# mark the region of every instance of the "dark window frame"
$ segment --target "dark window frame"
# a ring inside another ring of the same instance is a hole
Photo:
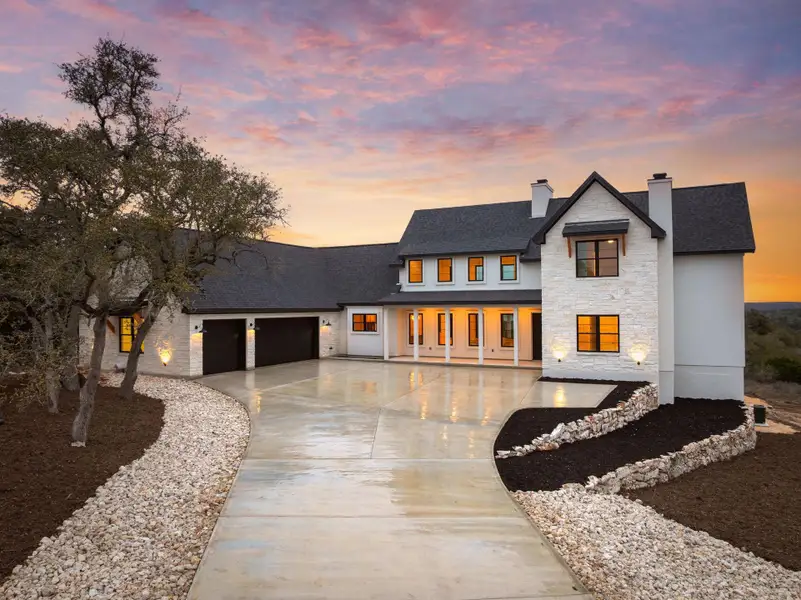
[[[468,282],[472,282],[475,283],[480,282],[484,282],[486,274],[485,271],[485,258],[482,256],[469,256],[467,260]],[[480,260],[481,262],[479,266],[481,267],[481,279],[476,279],[472,278],[471,265],[472,260]]]
[[[467,336],[468,340],[468,347],[479,347],[478,324],[478,312],[469,312],[467,320],[468,328]],[[471,318],[475,316],[476,328],[476,344],[471,343]],[[485,348],[487,344],[486,331],[486,318],[482,320],[483,340]]]
[[[514,333],[515,335],[514,326],[514,313],[500,313],[500,342],[501,348],[514,348],[515,340]],[[504,317],[511,317],[510,321],[511,323],[511,337],[505,338],[511,340],[511,344],[504,344]]]
[[[424,283],[423,259],[409,259],[407,267],[407,277],[408,283],[413,284],[419,284]],[[411,263],[420,263],[420,281],[413,281],[411,274]]]
[[[414,346],[413,329],[414,312],[408,313],[407,328],[407,341],[409,346]],[[420,330],[418,334],[418,345],[420,346],[424,344],[424,326],[423,313],[418,313],[418,322]]]
[[[440,343],[441,338],[444,337],[445,320],[444,318],[445,314],[445,312],[437,313],[437,345],[442,347],[446,347],[444,343]],[[450,346],[453,346],[454,332],[453,322],[454,318],[454,313],[450,311],[449,315],[450,321]]]
[[[123,346],[122,343],[123,337],[131,337],[130,348],[134,347],[133,343],[135,339],[138,328],[134,319],[133,315],[123,315],[119,317],[118,324],[118,352],[129,354],[131,350],[123,350]],[[123,334],[123,320],[130,320],[131,324],[130,328],[131,334]],[[141,343],[139,350],[140,355],[144,350],[144,342]]]
[[[595,315],[581,314],[576,316],[576,344],[577,352],[584,353],[620,354],[620,318],[619,314],[599,314]],[[579,322],[581,317],[586,318],[590,318],[595,320],[595,333],[585,334],[586,335],[594,336],[594,349],[590,350],[580,350],[580,341]],[[615,317],[617,325],[617,332],[614,334],[600,332],[600,319],[603,317]],[[601,350],[601,343],[602,336],[615,336],[617,343],[615,350]]]
[[[352,313],[351,332],[358,333],[378,333],[378,313]],[[362,329],[356,329],[357,321],[357,317],[362,317],[361,321]],[[367,316],[376,317],[373,322],[368,321]]]
[[[437,258],[437,283],[453,283],[453,257],[448,258],[446,257],[444,258]],[[449,280],[441,279],[440,263],[444,261],[449,261]]]
[[[518,255],[503,255],[499,257],[500,275],[500,281],[518,281]],[[509,265],[504,265],[503,260],[505,258],[514,258],[514,265],[510,265],[514,267],[514,277],[510,279],[504,277],[504,266],[511,266]]]
[[[576,267],[576,278],[588,278],[592,279],[596,278],[619,277],[620,249],[620,240],[616,238],[603,238],[605,239],[585,240],[575,240],[576,248]],[[614,259],[610,257],[600,257],[600,244],[614,241],[616,253]],[[594,258],[580,258],[579,244],[594,244]],[[601,261],[612,261],[613,259],[615,263],[615,274],[601,275],[600,270]],[[590,275],[586,274],[580,274],[579,269],[579,264],[588,262],[592,263],[594,267],[594,274]]]

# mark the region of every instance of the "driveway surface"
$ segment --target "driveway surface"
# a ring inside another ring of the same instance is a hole
[[[539,371],[320,360],[210,376],[200,382],[241,400],[250,410],[252,425],[250,445],[189,593],[190,600],[276,599],[500,599],[591,598],[505,491],[493,464],[492,447],[497,432],[509,413],[520,406],[596,406],[612,386],[538,383]]]

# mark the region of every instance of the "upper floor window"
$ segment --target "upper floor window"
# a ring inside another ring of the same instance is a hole
[[[514,347],[514,315],[511,313],[504,313],[500,315],[501,319],[501,347]]]
[[[438,345],[443,346],[445,345],[445,327],[445,313],[438,313]],[[451,311],[450,316],[450,345],[453,346],[453,314]]]
[[[619,353],[619,315],[577,315],[577,347],[579,352],[604,352]]]
[[[423,314],[418,312],[417,321],[418,344],[421,345],[424,343],[424,339]],[[414,345],[414,322],[415,318],[414,313],[409,313],[408,334],[408,345]]]
[[[413,259],[408,261],[408,283],[423,283],[423,261],[420,259]]]
[[[133,316],[121,316],[119,319],[119,352],[129,353],[132,347],[139,326]],[[140,349],[140,353],[144,351],[144,343],[142,343]]]
[[[468,281],[473,282],[480,282],[484,281],[484,257],[468,257]]]
[[[619,275],[618,264],[618,239],[609,239],[605,240],[576,241],[576,277],[615,277]]]
[[[452,282],[452,258],[439,258],[437,262],[438,282]]]
[[[508,256],[501,256],[500,260],[501,272],[501,281],[513,281],[517,280],[517,255],[510,255]]]
[[[377,332],[377,314],[373,313],[354,313],[352,316],[352,331],[357,332]]]

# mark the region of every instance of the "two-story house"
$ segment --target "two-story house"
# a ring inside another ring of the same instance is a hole
[[[623,194],[595,172],[570,196],[555,198],[547,179],[531,184],[531,200],[415,211],[399,243],[319,248],[257,242],[233,264],[225,264],[204,280],[202,292],[154,326],[141,361],[143,372],[190,376],[335,355],[402,361],[425,361],[542,368],[544,375],[557,377],[658,381],[663,402],[675,397],[742,398],[743,392],[744,344],[743,254],[756,250],[744,183],[675,188],[666,174],[655,174],[644,191]],[[137,316],[121,315],[106,346],[106,367],[123,362]]]

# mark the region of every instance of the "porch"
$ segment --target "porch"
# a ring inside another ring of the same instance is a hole
[[[520,368],[527,369],[542,369],[542,360],[518,360],[518,365],[515,365],[513,359],[484,359],[483,366],[492,367]],[[388,358],[389,362],[406,363],[416,363],[445,364],[445,357],[420,356],[416,361],[413,355],[401,355]],[[478,359],[452,357],[448,364],[452,365],[475,366],[479,365]]]

